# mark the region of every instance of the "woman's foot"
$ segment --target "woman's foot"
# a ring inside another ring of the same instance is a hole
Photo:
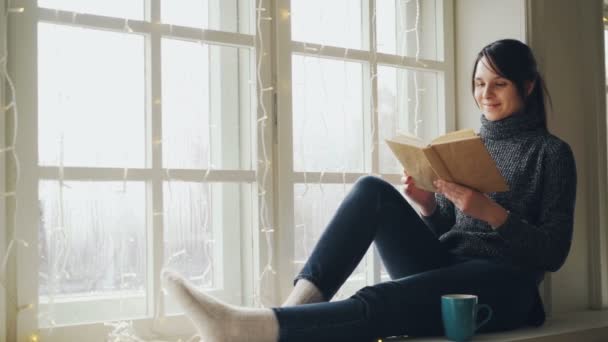
[[[177,301],[184,310],[186,315],[194,323],[204,342],[244,341],[257,342],[278,340],[278,323],[273,311],[269,309],[253,309],[236,307],[222,302],[198,290],[185,279],[173,271],[165,270],[161,274],[166,289]]]

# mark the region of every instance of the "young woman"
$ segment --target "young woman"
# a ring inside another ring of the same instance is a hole
[[[545,315],[537,287],[546,271],[555,272],[563,265],[571,245],[576,187],[576,168],[570,146],[547,131],[545,103],[546,91],[531,50],[524,44],[515,40],[499,40],[483,48],[474,64],[472,82],[474,99],[482,112],[480,136],[510,187],[509,192],[484,194],[463,186],[441,180],[436,181],[437,194],[418,189],[412,177],[404,176],[404,193],[419,208],[419,215],[393,186],[378,178],[367,176],[358,180],[329,223],[295,282],[295,286],[283,307],[270,309],[239,308],[225,304],[197,290],[179,275],[166,271],[163,275],[167,289],[177,298],[205,341],[370,341],[376,338],[399,335],[439,335],[443,333],[440,298],[443,294],[456,293],[476,294],[481,303],[489,304],[495,313],[481,331],[496,331],[544,323]],[[373,241],[392,280],[363,288],[349,299],[333,302],[329,301],[355,268]]]

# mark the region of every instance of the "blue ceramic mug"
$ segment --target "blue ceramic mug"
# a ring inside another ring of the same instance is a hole
[[[458,342],[469,341],[477,330],[491,319],[492,315],[492,310],[487,304],[478,304],[478,297],[474,295],[464,294],[448,294],[441,297],[443,323],[446,336],[449,340]],[[477,324],[477,317],[480,310],[487,309],[488,313],[486,319]]]

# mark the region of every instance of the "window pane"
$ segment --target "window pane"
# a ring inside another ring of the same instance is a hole
[[[39,164],[44,165],[58,165],[92,167],[144,167],[145,149],[145,110],[144,41],[143,36],[41,23],[38,32],[38,112],[39,118],[38,131]]]
[[[171,1],[161,1],[161,7],[162,21],[165,23],[184,26],[188,26],[202,28],[209,28],[209,0],[173,0]]]
[[[164,195],[164,201],[166,209],[164,219],[165,232],[164,236],[165,242],[165,262],[171,264],[180,269],[180,273],[197,282],[197,284],[207,288],[215,288],[213,266],[215,243],[214,225],[213,218],[214,204],[218,207],[214,210],[221,209],[221,203],[214,203],[211,183],[165,182],[163,187]]]
[[[166,0],[161,2],[161,14],[163,23],[184,26],[248,34],[252,34],[254,25],[253,12],[254,0]]]
[[[241,204],[248,200],[242,196],[243,185],[231,183],[202,183],[172,181],[163,183],[164,201],[164,265],[178,272],[191,281],[198,287],[207,291],[230,291],[240,284],[240,233],[247,225],[241,218]],[[181,311],[170,298],[167,311],[172,313]],[[243,299],[237,293],[227,293],[225,298],[234,303],[234,298]]]
[[[344,198],[352,188],[352,184],[294,184],[294,191],[295,220],[294,241],[294,254],[296,266],[296,272],[299,272],[310,255],[313,249],[326,226],[333,217],[340,204]],[[347,297],[353,294],[353,292],[366,285],[366,259],[364,258],[351,275],[348,281],[336,295],[333,300]]]
[[[378,106],[380,150],[380,173],[402,173],[403,168],[383,140],[393,137],[398,132],[404,132],[412,135],[416,135],[426,141],[436,137],[439,133],[438,92],[438,80],[437,73],[431,72],[416,71],[383,66],[378,66]],[[417,83],[418,89],[414,88]]]
[[[361,1],[343,0],[291,0],[291,28],[292,40],[305,42],[316,43],[324,45],[343,47],[354,49],[362,49],[362,14]]]
[[[362,65],[358,63],[294,55],[292,60],[293,80],[293,122],[294,170],[301,171],[364,172],[365,134],[363,118]]]
[[[235,183],[202,183],[175,181],[163,183],[164,217],[164,266],[174,269],[192,281],[197,287],[209,291],[224,291],[221,298],[232,302],[243,300],[240,292],[241,254],[245,253],[241,248],[241,231],[250,228],[252,218],[248,216],[247,206],[246,185]],[[171,312],[178,311],[178,307],[172,304],[169,305]]]
[[[251,169],[251,163],[246,161],[251,157],[251,144],[243,144],[248,133],[241,133],[249,129],[248,120],[251,103],[249,96],[247,80],[240,77],[243,73],[239,67],[240,63],[247,63],[250,57],[247,49],[206,45],[180,40],[162,39],[162,68],[163,82],[162,86],[163,134],[163,166],[168,168],[229,169]]]
[[[418,50],[418,57],[422,59],[437,60],[443,60],[442,50],[440,46],[443,42],[437,26],[442,22],[443,13],[441,11],[440,0],[419,0],[415,1],[393,0],[377,0],[376,5],[377,51],[384,53],[415,57]],[[418,26],[416,31],[417,18]],[[419,18],[416,17],[419,12]]]
[[[61,192],[59,181],[41,181],[39,185],[39,207],[40,211],[39,242],[40,263],[39,292],[41,303],[55,303],[49,306],[49,312],[42,312],[42,323],[53,321],[57,324],[66,323],[75,323],[140,316],[145,316],[146,253],[145,212],[145,187],[143,182],[65,182]],[[84,305],[85,312],[73,312],[62,310],[60,305],[71,305],[77,301],[90,302],[94,299],[121,299],[127,305],[133,297],[140,299],[142,306],[121,309],[118,305],[113,309],[106,305],[103,309]]]
[[[38,6],[40,7],[56,9],[75,12],[78,13],[85,13],[106,16],[143,20],[144,16],[144,0],[105,0],[101,1],[91,0],[38,0]]]

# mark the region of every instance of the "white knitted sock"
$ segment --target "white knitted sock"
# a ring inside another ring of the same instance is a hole
[[[320,291],[315,284],[306,279],[302,278],[296,282],[295,286],[285,301],[282,306],[292,306],[304,304],[323,302],[324,299]]]
[[[204,342],[223,342],[227,341],[236,342],[242,341],[253,342],[278,342],[278,322],[273,311],[269,309],[257,309],[236,307],[222,302],[194,288],[192,284],[176,273],[168,270],[162,272],[162,276],[166,289],[174,296],[185,311],[187,317],[194,323]]]

